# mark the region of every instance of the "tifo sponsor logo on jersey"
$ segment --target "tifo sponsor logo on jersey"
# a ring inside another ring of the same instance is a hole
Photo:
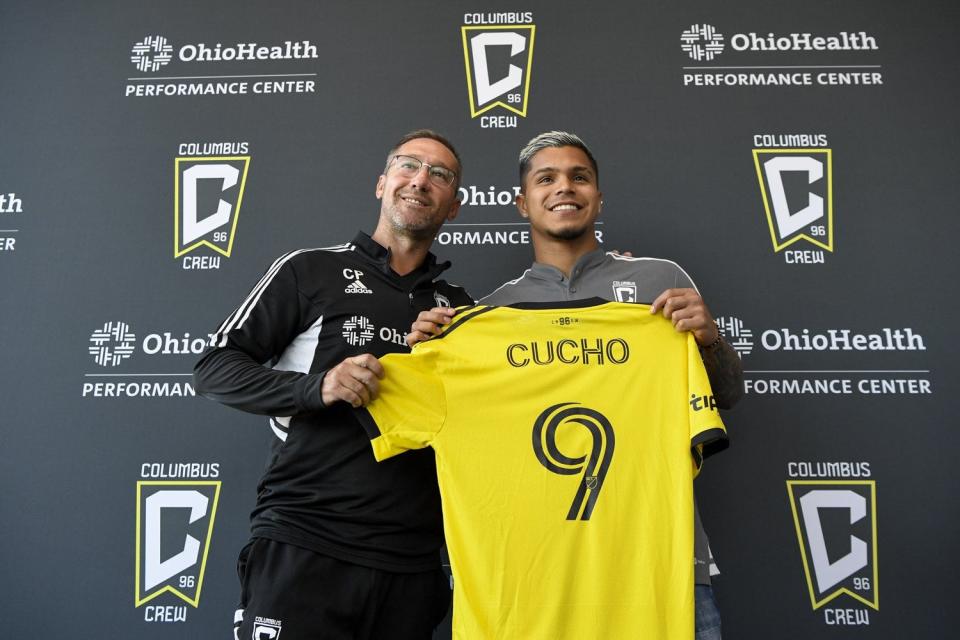
[[[372,340],[375,334],[375,328],[372,322],[364,316],[352,316],[343,323],[342,335],[351,346],[363,346]]]
[[[535,34],[532,11],[515,13],[466,13],[461,31],[471,119],[479,117],[481,128],[510,128],[518,126],[518,117],[526,117],[531,75]],[[493,115],[489,113],[496,107],[514,115]]]
[[[637,286],[635,282],[627,281],[613,281],[612,284],[613,292],[616,302],[633,303],[637,302]]]
[[[164,594],[168,594],[195,608],[199,605],[207,559],[213,532],[222,481],[206,479],[219,477],[219,463],[145,463],[141,465],[142,479],[136,483],[136,524],[135,607],[144,606],[144,621],[153,623],[185,622],[188,614],[187,606],[157,600]],[[153,479],[157,477],[178,479]]]
[[[692,24],[680,33],[680,50],[698,66],[683,66],[682,81],[684,86],[701,87],[756,86],[855,86],[883,84],[882,72],[873,55],[879,50],[877,38],[864,31],[847,31],[816,33],[805,32],[779,33],[736,32],[726,36],[728,29],[705,23]],[[719,67],[709,64],[721,58]]]
[[[221,43],[209,44],[205,42],[178,44],[161,35],[149,35],[131,45],[130,60],[138,72],[150,75],[163,69],[167,73],[176,73],[181,65],[202,65],[213,73],[199,77],[195,68],[184,76],[128,78],[124,95],[138,97],[267,94],[290,94],[315,93],[317,73],[290,73],[300,68],[288,66],[295,61],[319,59],[318,47],[309,40],[286,40],[269,44],[254,42],[226,44]],[[252,81],[240,74],[213,75],[225,65],[235,69],[248,63],[258,63],[256,79]],[[271,73],[262,73],[263,64],[285,63],[283,68]]]
[[[698,412],[704,410],[716,411],[717,407],[715,396],[711,395],[703,395],[691,394],[691,397],[689,401],[691,408],[694,412]]]
[[[251,156],[233,154],[248,153],[248,142],[224,142],[219,143],[181,143],[178,148],[179,155],[175,160],[175,188],[174,255],[175,259],[202,247],[212,250],[215,255],[184,256],[181,263],[183,269],[192,270],[220,269],[221,257],[231,257]]]
[[[811,605],[814,610],[823,610],[824,623],[831,626],[870,625],[870,609],[879,610],[877,519],[877,482],[871,478],[870,462],[788,462],[787,488]],[[843,601],[843,595],[853,600]]]
[[[347,268],[343,270],[343,277],[350,281],[344,290],[345,293],[352,294],[372,294],[373,290],[366,286],[360,279],[363,275],[362,271]]]
[[[832,150],[826,147],[826,135],[804,135],[755,135],[753,154],[756,172],[774,252],[781,252],[787,264],[824,264],[826,252],[833,252],[833,207]],[[819,146],[803,148],[766,147],[772,143],[806,141]],[[802,241],[813,245],[814,249],[789,248]]]
[[[795,366],[766,369],[745,369],[745,389],[747,393],[761,395],[812,395],[825,394],[848,395],[928,395],[933,393],[929,370],[918,368],[894,368],[886,364],[874,369],[865,368],[853,369],[848,364],[851,354],[919,354],[927,350],[923,336],[909,327],[897,328],[886,327],[869,332],[858,332],[848,328],[835,328],[816,331],[783,327],[774,329],[752,330],[739,317],[719,316],[716,320],[721,333],[742,359],[758,351],[754,357],[762,356],[767,363],[771,355],[778,357],[796,354],[809,363],[811,357],[817,357],[817,363],[808,370],[799,369]],[[842,354],[842,366],[835,369],[824,368],[824,362],[837,362],[838,354]]]
[[[571,402],[553,405],[547,408],[537,417],[533,429],[533,448],[538,461],[550,472],[564,476],[579,475],[578,482],[571,486],[574,497],[565,520],[589,520],[595,508],[603,483],[613,459],[615,444],[614,429],[608,418],[596,410]],[[568,429],[580,427],[588,430],[592,443],[583,451],[560,451],[558,444],[558,431],[562,431],[561,427]]]
[[[143,356],[151,357],[151,362],[156,362],[156,356],[179,356],[179,362],[186,363],[191,367],[199,354],[203,353],[212,338],[209,334],[197,338],[189,333],[175,334],[169,331],[149,333],[138,342],[137,333],[128,323],[120,321],[108,321],[91,333],[87,348],[94,361],[100,367],[94,372],[86,373],[82,389],[82,397],[132,398],[137,397],[192,397],[196,392],[189,381],[191,374],[151,370],[141,370],[136,373],[118,372],[103,372],[104,369],[120,368],[128,362],[143,362]]]
[[[20,217],[23,212],[23,201],[13,192],[7,193],[0,193],[0,224],[3,228],[0,231],[0,253],[10,253],[14,251],[16,247],[16,234],[19,233],[19,229],[9,228],[8,220],[14,220]]]

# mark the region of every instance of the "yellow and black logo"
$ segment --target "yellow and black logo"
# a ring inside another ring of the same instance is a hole
[[[876,480],[791,480],[786,482],[812,607],[815,610],[845,594],[875,610],[879,609],[876,493]]]
[[[833,238],[833,207],[832,150],[823,148],[756,148],[752,151],[774,251],[778,252],[804,239],[820,249],[832,252],[834,247]]]
[[[498,106],[521,117],[526,117],[536,28],[533,24],[511,24],[504,25],[461,26],[471,117],[476,118]],[[515,126],[516,117],[512,117],[513,124],[495,124],[491,122],[483,126]]]
[[[186,481],[137,481],[136,569],[135,606],[139,607],[164,593],[171,593],[194,607],[198,606],[222,481],[204,481],[190,480]]]
[[[202,246],[205,246],[226,257],[231,256],[251,156],[201,157],[177,157],[175,161],[175,232],[174,259]]]

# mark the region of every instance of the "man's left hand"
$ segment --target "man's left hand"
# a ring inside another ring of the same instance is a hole
[[[666,290],[655,299],[651,306],[651,314],[661,312],[674,326],[677,331],[692,331],[699,346],[708,346],[715,342],[719,335],[717,325],[702,298],[694,288],[673,288]]]

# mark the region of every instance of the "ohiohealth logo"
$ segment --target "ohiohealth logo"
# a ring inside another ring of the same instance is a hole
[[[369,319],[363,316],[351,316],[343,325],[342,335],[351,346],[363,346],[372,340],[374,336],[374,325]]]
[[[172,47],[163,36],[148,36],[133,46],[132,50],[131,61],[140,72],[154,72],[170,62],[172,57]]]
[[[738,318],[731,316],[723,316],[715,318],[720,332],[726,340],[735,350],[741,358],[745,355],[750,355],[754,347],[753,332],[751,329],[745,327],[743,321]]]
[[[724,50],[724,38],[713,26],[706,24],[695,24],[681,34],[681,49],[685,52],[695,61],[711,61]]]
[[[118,366],[123,359],[129,359],[134,350],[136,337],[127,324],[122,322],[108,322],[100,329],[96,330],[91,334],[90,341],[89,353],[94,356],[96,363],[102,366]]]

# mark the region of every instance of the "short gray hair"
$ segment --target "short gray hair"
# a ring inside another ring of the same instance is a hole
[[[546,148],[556,148],[570,146],[581,149],[587,156],[591,163],[599,185],[599,172],[597,163],[592,153],[579,136],[568,132],[560,131],[550,131],[538,135],[529,141],[521,150],[519,156],[519,170],[520,190],[524,191],[524,181],[529,172],[532,159],[537,153]]]

